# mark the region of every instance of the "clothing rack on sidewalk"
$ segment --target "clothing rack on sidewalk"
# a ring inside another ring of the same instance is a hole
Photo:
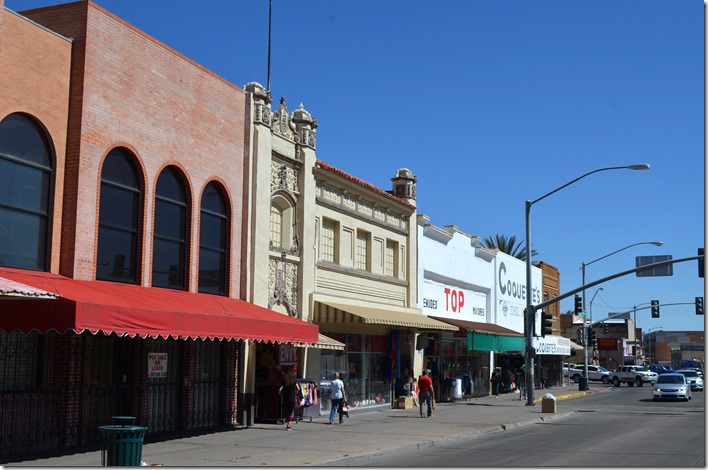
[[[317,385],[313,380],[304,378],[295,380],[299,384],[301,391],[300,406],[295,410],[294,417],[295,422],[308,418],[311,423],[314,417],[319,417],[319,405]]]

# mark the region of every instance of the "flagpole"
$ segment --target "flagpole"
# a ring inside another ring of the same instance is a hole
[[[267,91],[270,95],[270,86],[271,64],[271,42],[272,20],[272,0],[270,0],[269,5],[269,17],[268,40],[268,48],[267,71]]]

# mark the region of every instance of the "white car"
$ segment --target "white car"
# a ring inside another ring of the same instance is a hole
[[[657,380],[652,387],[652,396],[654,401],[665,398],[669,398],[682,399],[688,402],[691,398],[691,387],[683,374],[677,373],[665,373],[658,376]]]
[[[600,366],[588,365],[588,381],[600,381],[605,384],[609,384],[610,371]],[[583,376],[584,372],[584,366],[579,366],[576,368],[570,368],[570,375],[574,382],[578,383]]]
[[[677,371],[677,373],[683,374],[686,378],[691,387],[692,390],[697,390],[704,391],[704,386],[703,379],[697,371],[692,369],[682,369]]]

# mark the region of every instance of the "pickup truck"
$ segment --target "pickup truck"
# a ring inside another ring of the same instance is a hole
[[[636,384],[639,388],[645,383],[649,383],[654,384],[658,377],[657,373],[649,371],[645,366],[626,365],[621,367],[619,371],[610,373],[609,380],[614,386],[619,387],[621,383],[625,383],[630,387]]]

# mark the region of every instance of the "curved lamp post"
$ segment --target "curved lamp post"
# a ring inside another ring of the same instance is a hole
[[[534,354],[533,341],[535,325],[535,310],[532,303],[531,259],[530,218],[530,212],[532,205],[539,202],[549,196],[574,183],[592,174],[604,171],[623,169],[634,170],[649,170],[650,164],[638,164],[634,165],[601,168],[591,171],[580,176],[544,195],[532,201],[525,201],[525,229],[526,235],[525,239],[526,257],[526,306],[524,318],[525,324],[525,334],[526,338],[525,347],[525,369],[527,392],[527,406],[533,406],[535,397],[534,388]]]
[[[647,244],[651,244],[657,246],[663,246],[663,241],[653,241],[651,242],[640,242],[629,245],[587,263],[583,262],[581,266],[583,293],[582,291],[583,310],[585,310],[585,288],[584,288],[586,281],[586,266],[587,266],[603,259],[635,246]],[[587,343],[584,349],[584,377],[588,377],[588,358]],[[590,308],[590,323],[592,323],[592,311]],[[635,313],[635,329],[636,327],[636,311]],[[635,355],[635,365],[637,363]]]

